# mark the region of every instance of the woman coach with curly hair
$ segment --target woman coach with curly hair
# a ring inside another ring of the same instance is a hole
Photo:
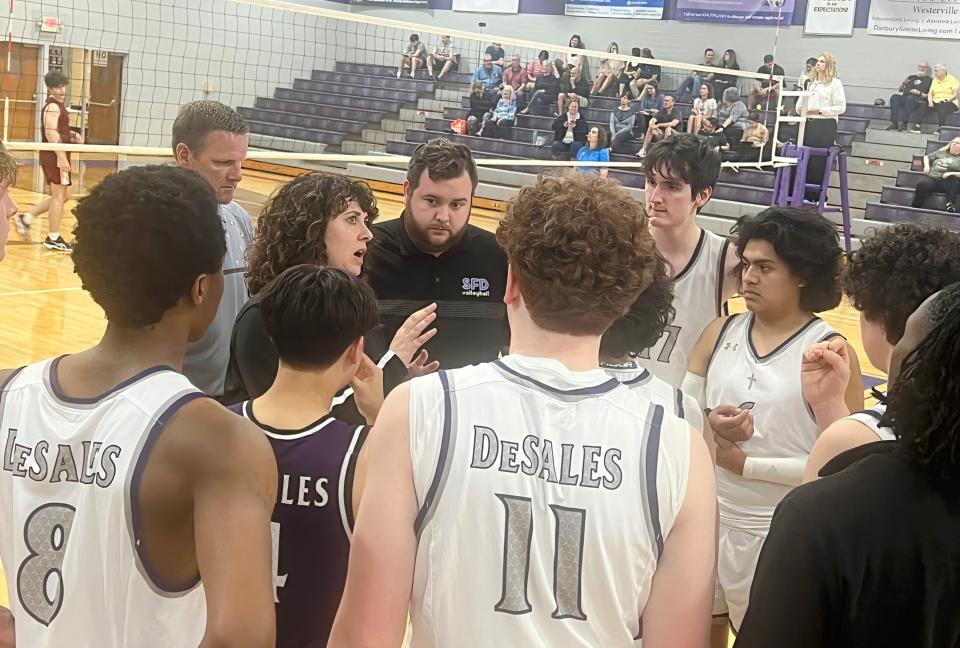
[[[252,297],[240,311],[234,326],[224,402],[233,403],[257,397],[268,389],[276,376],[278,355],[264,328],[259,306],[259,295],[277,276],[290,267],[306,263],[337,268],[354,276],[361,276],[368,244],[372,237],[369,225],[379,214],[374,196],[367,185],[341,176],[311,173],[299,177],[279,189],[265,204],[258,221],[253,244],[248,251],[247,283]],[[385,371],[387,385],[396,385],[406,374],[410,365],[426,370],[423,353],[414,364],[415,352],[435,334],[435,329],[426,330],[435,317],[435,305],[431,305],[411,315],[397,333],[390,346],[390,350],[378,363]],[[334,416],[350,422],[364,423],[352,400],[352,390],[346,389],[334,399]]]

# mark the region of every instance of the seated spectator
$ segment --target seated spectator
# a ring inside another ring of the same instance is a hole
[[[639,157],[645,157],[646,151],[651,144],[675,133],[682,121],[680,111],[676,106],[673,96],[667,95],[663,99],[663,108],[651,118],[643,141],[643,145],[637,155]]]
[[[641,61],[630,61],[625,66],[618,80],[618,96],[623,96],[627,91],[630,86],[629,83],[635,79],[640,69]],[[639,47],[635,47],[631,49],[631,57],[641,58],[642,51]]]
[[[485,54],[490,54],[493,63],[503,69],[505,65],[505,51],[499,43],[493,43],[485,49]]]
[[[762,122],[762,117],[760,113],[754,112],[748,115],[740,140],[734,144],[732,154],[724,158],[724,160],[745,161],[758,161],[761,151],[767,144],[769,140],[769,132],[767,128]]]
[[[688,118],[687,125],[687,132],[697,135],[703,121],[714,116],[717,109],[717,103],[713,96],[713,88],[708,82],[700,85],[699,96],[693,101],[693,108]]]
[[[531,60],[527,67],[527,75],[528,81],[523,91],[529,94],[535,91],[536,80],[544,76],[552,77],[556,78],[556,68],[549,61],[550,56],[548,51],[542,49],[535,59]]]
[[[723,160],[723,155],[731,149],[729,142],[723,131],[718,128],[718,122],[716,117],[710,117],[702,120],[700,126],[698,138],[708,146],[719,153]]]
[[[577,161],[598,162],[610,162],[610,152],[608,148],[608,136],[605,130],[599,127],[594,126],[589,131],[587,135],[586,145],[578,149],[576,157]],[[598,173],[602,177],[607,177],[609,170],[605,167],[583,167],[576,169],[582,173]]]
[[[459,65],[459,51],[452,43],[450,35],[443,35],[431,54],[427,58],[427,65],[428,75],[437,81],[441,81],[450,71]],[[434,72],[435,65],[440,65],[441,69],[439,73],[435,75]]]
[[[949,75],[946,67],[943,63],[934,64],[934,77],[927,95],[927,105],[916,108],[911,116],[914,125],[911,131],[917,133],[921,132],[920,123],[932,112],[936,113],[938,127],[943,128],[947,115],[958,110],[957,98],[960,93],[960,83],[954,75]]]
[[[600,60],[600,65],[597,76],[591,89],[590,94],[603,95],[618,81],[625,65],[622,60],[608,58]],[[619,53],[619,45],[615,42],[611,42],[608,46],[607,53]]]
[[[899,93],[890,96],[891,123],[887,130],[907,131],[910,115],[919,108],[927,105],[927,99],[932,81],[929,64],[926,60],[921,60],[918,64],[916,74],[911,74],[900,84]]]
[[[478,135],[495,138],[507,135],[501,130],[515,126],[517,104],[512,86],[504,86],[499,101],[493,110],[486,115]]]
[[[562,115],[568,103],[578,103],[581,108],[586,108],[588,104],[589,88],[589,82],[583,81],[579,84],[568,91],[564,90],[563,82],[561,79],[561,91],[558,97],[558,106],[557,115]]]
[[[402,54],[396,75],[397,79],[401,78],[404,69],[409,68],[410,72],[409,74],[410,78],[414,78],[418,67],[422,67],[425,63],[426,56],[424,43],[420,39],[418,34],[412,34],[409,38],[409,42]]]
[[[715,79],[715,73],[711,72],[695,72],[683,80],[677,92],[678,98],[682,98],[693,97],[703,83],[708,82],[713,83]],[[715,51],[711,48],[707,48],[704,52],[704,60],[701,65],[708,67],[717,67],[714,65]]]
[[[573,158],[578,150],[585,144],[588,130],[586,119],[580,114],[578,102],[574,101],[569,104],[566,113],[555,118],[552,128],[554,132],[554,141],[551,148],[554,160],[569,160]]]
[[[570,74],[574,76],[573,83],[574,85],[579,82],[584,65],[589,65],[587,58],[576,53],[563,53],[555,62],[558,76],[562,77],[566,74]],[[585,49],[585,46],[581,38],[578,34],[573,34],[568,43],[568,48]]]
[[[960,207],[960,137],[956,137],[946,146],[924,157],[924,173],[928,175],[917,184],[912,206],[922,208],[931,193],[944,193],[946,197],[945,210],[950,213],[956,213]]]
[[[800,90],[806,90],[809,85],[816,79],[816,65],[818,61],[817,57],[810,57],[805,62],[805,68],[803,73],[798,78],[795,89]]]
[[[748,96],[748,107],[752,110],[761,110],[763,106],[769,106],[771,102],[775,101],[780,91],[780,82],[775,79],[768,78],[756,81]],[[774,62],[774,58],[772,54],[768,54],[764,56],[764,64],[757,71],[757,73],[773,76],[783,76],[785,73],[783,68]]]
[[[717,117],[721,128],[725,133],[730,141],[738,143],[741,139],[743,131],[746,127],[746,122],[749,112],[745,104],[739,99],[739,90],[735,87],[730,87],[724,91],[721,102],[718,106]]]
[[[746,120],[746,125],[741,138],[741,143],[746,144],[754,148],[761,148],[766,145],[769,140],[769,132],[763,121],[761,114],[757,112],[750,112]]]
[[[532,61],[528,67],[528,82],[525,87],[529,97],[526,107],[519,114],[527,114],[532,107],[554,101],[559,94],[561,83],[556,66],[547,62],[550,54],[545,50],[541,50],[536,61]]]
[[[614,109],[610,114],[609,123],[610,132],[612,136],[611,140],[612,148],[616,150],[623,145],[633,139],[633,130],[635,126],[637,116],[630,104],[630,98],[626,95],[621,95],[619,107]]]
[[[664,95],[659,92],[659,88],[657,82],[649,82],[644,87],[643,94],[640,100],[637,112],[638,118],[637,126],[642,133],[645,133],[648,125],[649,119],[663,109],[664,105]]]
[[[661,66],[644,62],[641,65],[637,80],[640,86],[651,81],[655,81],[660,82],[662,73]],[[654,57],[649,48],[642,48],[641,56],[646,59],[653,59]]]
[[[496,94],[501,84],[503,73],[500,67],[494,64],[490,54],[484,53],[482,64],[478,66],[473,77],[474,82],[479,82],[483,85],[485,93]]]
[[[558,98],[558,109],[557,114],[563,114],[565,101],[574,99],[574,95],[580,98],[580,108],[586,107],[592,84],[592,78],[590,73],[589,60],[586,56],[576,53],[564,54],[556,63],[557,68],[560,75],[560,94]],[[574,34],[571,38],[568,46],[572,48],[585,49],[585,45],[579,35]]]
[[[718,72],[715,76],[713,85],[715,93],[721,96],[726,89],[732,87],[738,87],[738,83],[739,77],[728,74],[722,74]],[[724,52],[719,68],[729,70],[740,70],[735,51],[730,48]]]
[[[513,89],[518,105],[525,103],[525,92],[529,79],[527,69],[522,66],[520,56],[515,53],[511,58],[511,65],[506,68],[503,74],[503,88],[510,87]]]
[[[484,121],[486,115],[491,111],[494,106],[494,95],[485,92],[482,82],[476,81],[472,83],[469,98],[470,107],[467,119],[468,135],[477,135]]]

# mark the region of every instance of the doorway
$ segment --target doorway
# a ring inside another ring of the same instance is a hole
[[[40,84],[39,69],[41,50],[40,46],[13,42],[9,44],[11,56],[2,62],[2,80],[0,80],[0,97],[9,105],[6,122],[5,140],[34,141],[37,136],[37,92]]]
[[[89,50],[90,60],[89,90],[87,97],[87,111],[86,140],[88,144],[119,145],[120,121],[124,56],[112,52]]]

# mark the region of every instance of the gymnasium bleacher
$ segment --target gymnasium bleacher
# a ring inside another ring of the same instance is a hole
[[[450,121],[468,116],[470,72],[453,72],[441,82],[433,82],[421,71],[416,79],[395,77],[395,67],[337,61],[333,70],[314,70],[309,79],[296,79],[291,87],[276,87],[273,97],[257,97],[253,107],[238,108],[251,125],[251,145],[266,149],[315,153],[409,155],[419,143],[441,135],[470,146],[477,158],[549,160],[553,105],[545,103],[518,117],[516,125],[502,140],[451,134]],[[923,174],[910,170],[914,155],[935,150],[960,133],[960,113],[951,114],[939,140],[930,135],[887,131],[889,107],[850,102],[840,119],[837,140],[848,152],[848,184],[854,237],[881,223],[904,222],[924,223],[960,230],[960,221],[943,210],[943,194],[934,194],[923,209],[911,207],[915,185]],[[703,226],[727,234],[732,220],[770,205],[773,194],[773,173],[764,169],[724,169],[713,198],[700,215]],[[534,164],[507,168],[481,168],[477,196],[495,201],[507,200],[544,168]],[[371,163],[328,163],[358,178],[401,184],[406,172],[395,165]],[[591,96],[584,114],[590,125],[608,126],[609,112],[619,104],[615,97]],[[610,174],[639,195],[645,181],[640,169],[611,169]],[[637,162],[638,140],[611,157],[613,161]],[[839,181],[835,172],[831,180],[831,199],[838,201]],[[680,84],[668,72],[661,86],[669,88]],[[472,69],[472,63],[465,59],[460,70]],[[679,103],[685,118],[691,105]],[[839,223],[840,214],[827,215]]]

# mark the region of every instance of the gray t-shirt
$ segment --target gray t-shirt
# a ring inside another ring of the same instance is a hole
[[[253,238],[253,228],[251,218],[239,204],[233,202],[220,206],[219,212],[224,225],[226,237],[226,255],[224,261],[224,292],[216,316],[200,340],[188,345],[183,373],[197,388],[214,397],[223,394],[226,371],[230,355],[230,339],[236,317],[249,297],[245,281],[246,264],[245,253]]]
[[[951,154],[948,149],[941,149],[929,155],[930,163],[930,170],[929,175],[934,178],[942,178],[945,172],[960,172],[960,156]]]

